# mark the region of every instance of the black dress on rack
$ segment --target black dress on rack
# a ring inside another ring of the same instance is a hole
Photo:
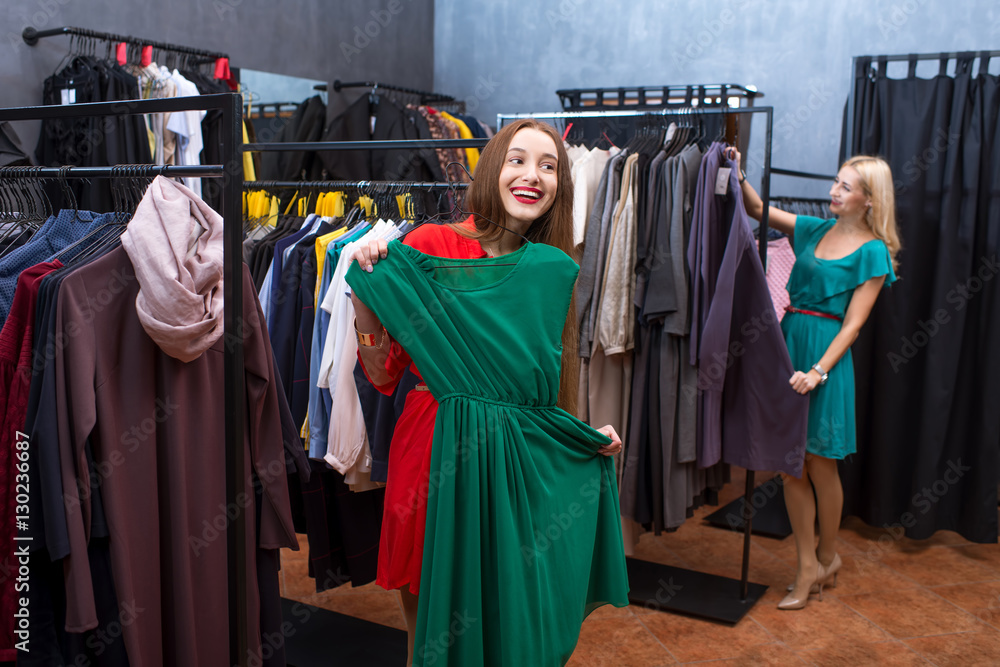
[[[43,120],[36,151],[38,164],[50,166],[72,165],[81,166],[104,166],[116,164],[146,164],[152,161],[146,125],[141,115],[123,115],[100,118],[89,117],[68,119],[59,118]],[[140,95],[137,79],[117,64],[87,56],[75,56],[65,68],[45,80],[43,88],[43,105],[54,105],[75,103],[138,100]],[[98,180],[86,186],[79,182],[71,183],[81,208],[99,212],[113,211],[110,181]]]

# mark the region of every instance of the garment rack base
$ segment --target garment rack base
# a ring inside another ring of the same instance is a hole
[[[341,665],[363,665],[367,667],[402,667],[406,664],[407,648],[407,635],[405,631],[312,606],[282,597],[283,637],[264,639],[264,647],[276,648],[272,640],[284,641],[285,659],[288,667],[327,667],[332,664]]]
[[[741,580],[630,558],[626,559],[630,587],[629,600],[632,605],[663,611],[683,614],[734,625],[740,621],[769,588],[765,585],[749,582],[747,597],[740,599]]]
[[[783,496],[783,487],[780,481],[780,476],[776,476],[753,490],[750,503],[753,520],[751,530],[752,534],[777,539],[783,539],[791,535],[792,531]],[[711,526],[738,531],[743,531],[745,527],[744,517],[744,508],[747,501],[745,497],[740,497],[704,518]]]

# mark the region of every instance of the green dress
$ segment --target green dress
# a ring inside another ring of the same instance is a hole
[[[498,258],[458,259],[432,257],[395,241],[370,275],[354,264],[347,273],[347,282],[412,358],[439,405],[434,429],[414,665],[466,667],[476,665],[544,666],[565,664],[574,649],[585,616],[603,603],[626,607],[628,590],[616,479],[611,458],[596,453],[609,439],[556,406],[561,360],[561,336],[578,267],[564,252],[545,244],[525,244],[518,251]]]
[[[813,315],[789,312],[782,318],[781,325],[794,369],[806,372],[819,361],[840,329],[855,288],[869,279],[878,276],[886,276],[885,286],[896,280],[889,252],[883,241],[875,239],[864,244],[854,252],[840,259],[826,260],[815,257],[815,247],[837,221],[799,215],[796,219],[793,248],[796,258],[787,286],[792,307],[834,315],[841,321]],[[819,386],[810,393],[806,452],[829,458],[841,459],[856,451],[855,411],[855,385],[852,355],[849,348],[840,361],[830,370],[827,383]]]

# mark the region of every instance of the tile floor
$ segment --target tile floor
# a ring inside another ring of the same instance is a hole
[[[594,612],[584,624],[570,667],[648,667],[679,664],[720,665],[930,665],[947,666],[1000,665],[1000,544],[972,544],[953,532],[940,532],[929,540],[881,539],[887,533],[849,517],[840,531],[842,567],[837,588],[825,590],[823,602],[814,596],[804,611],[782,612],[775,608],[795,574],[795,551],[792,537],[780,540],[754,536],[751,549],[751,581],[769,585],[769,591],[737,625],[729,626],[634,606],[621,609],[605,607]],[[739,578],[742,535],[707,525],[700,519],[717,508],[703,508],[677,532],[658,536],[644,534],[636,550],[638,558]],[[282,551],[282,584],[284,597],[405,630],[397,595],[373,584],[355,589],[348,586],[318,594],[306,573],[305,549],[299,552]],[[719,495],[724,504],[742,494],[743,480],[734,470],[734,481]]]

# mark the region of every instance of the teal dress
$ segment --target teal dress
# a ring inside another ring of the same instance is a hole
[[[456,259],[433,257],[395,241],[369,275],[355,263],[345,276],[357,296],[376,313],[389,333],[409,354],[439,405],[432,444],[425,537],[414,654],[414,665],[546,667],[564,664],[574,650],[585,615],[603,603],[626,607],[628,590],[614,462],[597,451],[609,439],[557,406],[561,359],[561,337],[578,268],[564,252],[545,244],[525,244],[518,251],[498,258]]]
[[[793,248],[796,258],[787,286],[791,304],[795,308],[834,315],[840,320],[793,312],[786,313],[780,323],[794,368],[800,371],[807,371],[818,362],[838,333],[855,288],[872,277],[886,276],[885,286],[896,280],[889,251],[883,241],[876,239],[868,242],[846,257],[834,261],[815,257],[815,247],[837,221],[799,215],[796,219]],[[830,370],[827,383],[819,386],[810,393],[806,452],[829,458],[842,459],[856,451],[855,407],[855,381],[852,355],[849,348],[840,361]]]

